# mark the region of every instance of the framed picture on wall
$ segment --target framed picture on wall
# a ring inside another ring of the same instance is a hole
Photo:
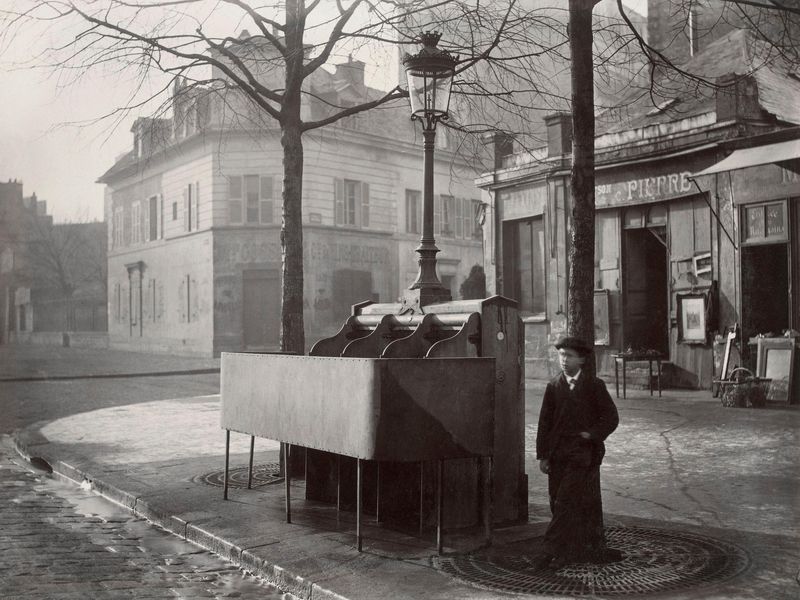
[[[680,294],[677,296],[678,310],[678,341],[683,343],[696,344],[702,344],[706,342],[706,298],[705,294]]]

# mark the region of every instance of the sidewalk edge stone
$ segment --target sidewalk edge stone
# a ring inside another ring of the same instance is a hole
[[[88,473],[61,460],[51,460],[46,454],[40,457],[51,465],[54,475],[79,486],[85,481],[89,482],[93,490],[139,516],[174,535],[203,548],[245,570],[265,580],[282,591],[290,593],[302,600],[346,600],[348,599],[276,564],[267,561],[211,532],[184,520],[152,507],[145,501],[106,482],[93,477]],[[14,435],[14,448],[22,458],[29,462],[32,457],[29,446],[21,435]],[[44,439],[36,445],[48,442]]]

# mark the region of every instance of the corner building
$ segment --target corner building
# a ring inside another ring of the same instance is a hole
[[[597,115],[595,214],[595,342],[599,372],[608,378],[614,374],[613,354],[626,350],[656,350],[665,357],[664,384],[677,387],[710,388],[715,371],[714,336],[737,322],[746,340],[759,333],[800,326],[800,310],[787,291],[795,291],[800,282],[797,272],[798,159],[780,162],[777,156],[739,170],[702,174],[740,148],[798,137],[800,84],[778,61],[754,68],[763,49],[747,30],[733,30],[693,57],[686,68],[726,86],[700,94],[691,84],[671,85],[671,94],[654,104],[648,94]],[[503,139],[495,139],[497,170],[477,180],[487,204],[485,265],[489,290],[519,300],[525,325],[526,373],[529,377],[551,377],[558,369],[552,343],[566,331],[569,237],[572,206],[569,190],[571,127],[569,114],[557,113],[547,118],[547,147],[523,154],[503,154]]]
[[[138,119],[133,128],[133,150],[120,158],[99,180],[106,184],[105,209],[109,227],[109,337],[111,347],[212,356],[222,351],[278,349],[280,319],[282,152],[279,129],[242,100],[229,94],[223,99],[213,89],[175,85],[171,119]],[[348,118],[304,135],[303,220],[304,250],[304,314],[308,344],[337,331],[355,303],[366,300],[394,301],[416,276],[416,249],[421,231],[422,145],[404,103]],[[475,172],[450,149],[445,130],[437,134],[436,171],[436,232],[440,255],[439,275],[457,299],[459,287],[473,266],[482,263],[481,234],[474,216],[478,211],[480,192],[474,185]],[[302,108],[304,118],[319,118],[329,105],[349,106],[384,93],[364,86],[364,64],[350,59],[331,73],[320,69],[310,80],[311,91]]]

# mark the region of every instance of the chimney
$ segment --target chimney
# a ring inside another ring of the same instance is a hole
[[[498,170],[503,168],[504,159],[513,154],[513,138],[508,133],[497,132],[486,133],[482,135],[484,146],[488,147],[493,158],[494,170]]]
[[[364,83],[365,63],[361,61],[353,59],[351,54],[346,63],[336,64],[335,77],[338,80],[345,81],[351,84],[355,89],[359,90],[363,89]]]
[[[754,77],[750,75],[742,76],[730,73],[717,78],[716,83],[719,87],[716,90],[716,122],[764,119],[764,114],[758,100],[758,85]]]
[[[548,157],[559,157],[572,152],[572,118],[570,113],[562,112],[553,113],[544,117],[547,130],[547,137]]]

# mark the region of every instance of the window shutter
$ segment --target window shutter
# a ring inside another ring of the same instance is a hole
[[[190,193],[188,187],[183,187],[183,201],[184,223],[184,230],[189,232],[190,228]]]
[[[344,198],[345,194],[344,189],[344,180],[336,178],[334,179],[335,195],[335,225],[343,225],[345,221],[345,213]]]
[[[370,207],[369,188],[369,184],[361,182],[361,227],[370,227]]]
[[[441,197],[438,195],[434,195],[434,235],[436,236],[440,235],[441,231]]]
[[[197,230],[199,229],[200,219],[200,210],[199,212],[200,205],[199,182],[195,182],[194,199],[194,208],[193,212],[194,220],[194,229]]]
[[[143,233],[143,241],[151,241],[150,236],[150,220],[156,216],[154,215],[151,217],[150,212],[150,203],[149,199],[144,202],[143,218],[144,222]]]
[[[459,198],[455,198],[455,235],[457,239],[464,238],[464,220],[463,222],[464,208],[463,204],[465,199]]]
[[[274,219],[273,208],[273,177],[261,177],[260,186],[260,222],[263,224],[273,223]]]
[[[159,193],[158,198],[158,223],[157,228],[159,233],[160,239],[164,239],[164,204],[163,195]]]

